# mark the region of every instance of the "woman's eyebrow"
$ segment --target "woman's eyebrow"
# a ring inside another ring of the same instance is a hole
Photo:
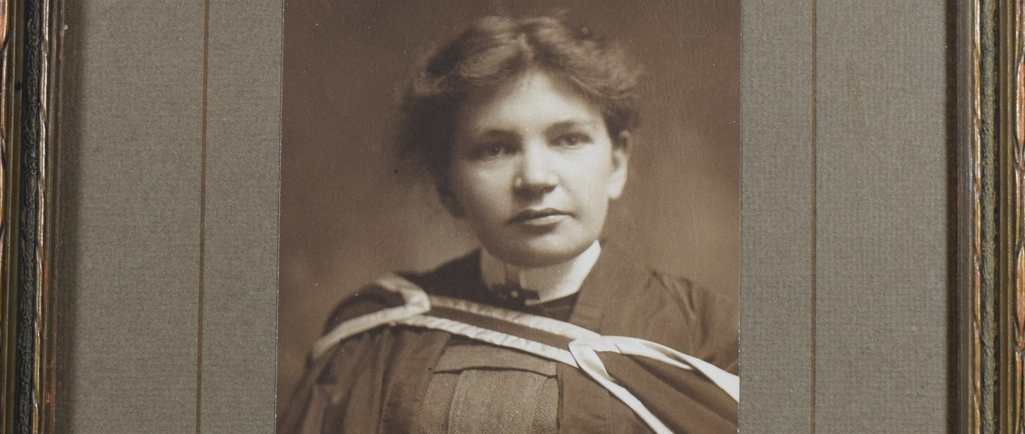
[[[493,128],[490,128],[477,132],[476,137],[486,139],[491,139],[514,140],[519,138],[519,134],[509,130]]]
[[[561,121],[551,125],[545,129],[545,133],[550,135],[564,132],[582,127],[591,127],[595,126],[596,122],[589,120],[580,120],[572,119],[570,120]]]

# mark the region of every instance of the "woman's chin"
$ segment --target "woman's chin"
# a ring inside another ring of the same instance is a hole
[[[494,249],[484,246],[491,254],[509,264],[520,267],[533,268],[538,268],[556,265],[570,260],[579,255],[591,245],[593,241],[584,244],[569,246],[537,245],[515,246],[515,248],[502,248]]]

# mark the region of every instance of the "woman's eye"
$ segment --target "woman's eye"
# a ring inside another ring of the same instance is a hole
[[[508,146],[501,143],[487,143],[477,147],[474,153],[474,157],[480,159],[490,159],[502,156],[508,152]]]
[[[589,142],[591,140],[587,135],[576,133],[572,134],[568,134],[560,136],[555,140],[555,144],[559,146],[570,147],[575,147]]]

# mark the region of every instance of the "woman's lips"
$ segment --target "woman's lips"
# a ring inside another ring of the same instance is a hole
[[[510,224],[515,224],[533,226],[544,226],[554,224],[559,222],[569,215],[562,211],[555,209],[547,208],[539,210],[528,209],[517,214],[510,220]]]

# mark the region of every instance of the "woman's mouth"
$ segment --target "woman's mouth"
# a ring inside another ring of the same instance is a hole
[[[529,209],[516,214],[509,222],[515,224],[533,226],[545,226],[557,223],[561,221],[569,215],[561,210],[549,208],[539,210]]]

